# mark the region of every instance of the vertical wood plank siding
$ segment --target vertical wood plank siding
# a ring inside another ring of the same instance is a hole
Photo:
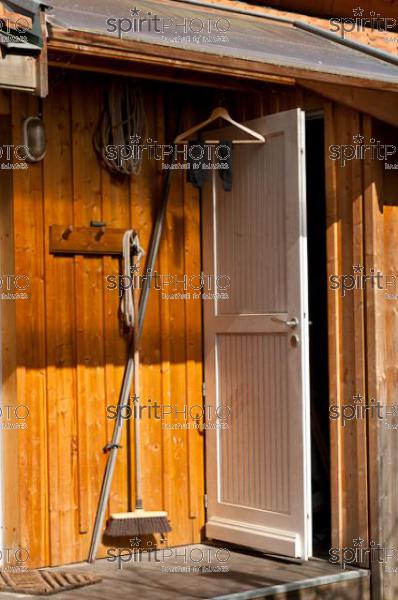
[[[48,146],[46,159],[24,171],[14,171],[4,184],[6,230],[0,229],[1,247],[11,255],[1,268],[30,276],[31,298],[15,303],[15,309],[2,307],[4,395],[7,404],[26,403],[31,410],[27,429],[7,438],[6,476],[13,490],[6,493],[6,543],[30,547],[31,567],[80,561],[86,557],[105,460],[102,448],[110,439],[113,423],[106,418],[106,407],[117,403],[127,346],[120,333],[117,294],[106,289],[105,276],[119,272],[119,261],[115,258],[54,257],[49,253],[48,230],[49,224],[88,225],[91,219],[104,219],[111,227],[136,228],[147,251],[160,198],[162,173],[160,163],[144,159],[141,174],[128,180],[110,174],[99,165],[92,147],[92,135],[108,80],[98,76],[55,73],[44,109]],[[206,116],[211,106],[224,101],[238,120],[298,107],[324,111],[327,222],[318,225],[327,229],[327,275],[353,274],[353,265],[398,270],[395,255],[398,225],[395,206],[379,214],[376,161],[352,161],[344,168],[327,157],[330,144],[350,144],[354,134],[370,132],[371,122],[356,111],[328,102],[303,89],[268,86],[263,95],[191,90],[146,82],[144,91],[150,138],[169,142],[176,118],[174,100],[184,99],[184,128]],[[356,393],[384,398],[386,385],[390,396],[396,396],[396,312],[390,304],[387,313],[381,299],[372,292],[354,291],[344,298],[329,288],[328,303],[330,404],[349,404]],[[190,406],[199,417],[202,404],[202,332],[200,300],[168,300],[152,289],[143,334],[141,357],[141,400],[179,406],[178,422],[182,423],[184,407]],[[354,537],[367,539],[381,529],[378,496],[385,489],[396,498],[395,447],[392,437],[383,447],[390,466],[378,471],[377,456],[385,438],[372,422],[358,421],[345,429],[336,421],[331,423],[332,546],[352,546]],[[173,526],[168,543],[178,545],[200,541],[204,524],[204,435],[196,430],[163,429],[160,420],[142,419],[143,489],[146,509],[167,509]],[[156,269],[164,274],[199,274],[201,267],[199,195],[180,175],[173,178],[165,230]],[[108,510],[127,511],[134,497],[133,456],[133,421],[126,423]],[[12,92],[10,106],[13,144],[21,143],[21,120],[38,112],[37,99]],[[385,506],[385,515],[397,514],[393,502]],[[393,532],[385,542],[397,548]],[[369,529],[369,510],[373,517],[371,533]],[[177,421],[170,414],[165,424]],[[10,347],[15,334],[15,348]]]
[[[130,180],[111,175],[99,165],[92,146],[92,136],[108,80],[77,74],[66,77],[55,77],[48,98],[43,102],[48,147],[45,161],[13,173],[13,211],[6,207],[12,202],[3,195],[8,238],[2,233],[2,245],[10,255],[3,267],[30,277],[31,298],[15,302],[15,359],[7,341],[12,333],[12,317],[9,306],[2,316],[10,315],[6,330],[7,353],[3,357],[3,366],[11,373],[3,392],[8,403],[26,403],[30,409],[28,428],[7,438],[6,478],[15,492],[7,492],[6,513],[6,543],[30,548],[30,566],[56,565],[86,559],[105,460],[102,449],[110,439],[114,421],[106,418],[106,407],[117,403],[126,355],[126,342],[120,333],[118,293],[106,288],[105,276],[119,273],[119,259],[113,258],[50,255],[48,227],[53,224],[88,226],[91,219],[104,219],[110,227],[137,228],[147,252],[161,192],[161,164],[145,159],[141,174]],[[197,299],[185,304],[183,300],[160,301],[160,293],[152,288],[142,345],[141,366],[141,401],[179,406],[178,422],[182,422],[184,405],[202,406],[201,305]],[[178,545],[200,541],[204,520],[203,434],[196,430],[162,430],[161,420],[142,419],[144,503],[148,510],[167,509],[173,528],[169,543]],[[200,273],[199,195],[177,176],[173,184],[158,269],[176,275]],[[134,497],[131,442],[133,421],[125,427],[109,507],[111,511],[127,511]],[[144,91],[150,138],[162,141],[170,114],[164,114],[164,94],[146,86]],[[11,97],[12,143],[20,144],[22,119],[38,113],[38,99],[14,92]]]

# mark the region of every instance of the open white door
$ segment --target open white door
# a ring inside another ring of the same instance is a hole
[[[233,190],[226,193],[216,171],[203,191],[203,266],[205,274],[230,276],[229,299],[204,300],[205,361],[206,401],[209,414],[215,412],[215,406],[225,416],[229,407],[228,429],[208,429],[206,433],[206,470],[208,505],[206,529],[207,537],[289,556],[307,558],[311,552],[310,439],[305,184],[305,131],[304,112],[291,110],[247,122],[247,126],[265,135],[266,145],[233,145]],[[227,127],[210,136],[226,140],[236,138],[236,129]]]

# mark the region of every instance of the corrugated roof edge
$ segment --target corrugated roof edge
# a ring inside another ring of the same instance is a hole
[[[223,5],[213,3],[199,0],[173,0],[184,4],[188,4],[225,11],[236,14],[241,14],[288,24],[292,25],[295,27],[325,38],[351,49],[358,51],[378,59],[398,66],[398,58],[391,54],[368,46],[359,42],[352,41],[341,37],[336,34],[316,26],[308,24],[304,22],[274,15],[270,15],[258,10],[251,10]]]
[[[345,46],[351,49],[353,49],[388,63],[398,66],[398,58],[385,52],[354,41],[343,38],[331,32],[300,21],[294,21],[294,26],[298,28],[320,36]]]
[[[354,71],[346,73],[338,73],[322,68],[305,68],[305,66],[294,66],[278,62],[260,61],[242,56],[229,55],[228,74],[241,77],[243,68],[247,79],[260,80],[270,77],[274,80],[278,77],[296,78],[330,82],[357,87],[365,87],[387,91],[398,92],[398,73],[395,69],[396,64],[383,60],[380,56],[368,58],[382,65],[388,62],[392,71],[389,79],[372,75],[359,75]],[[82,35],[81,39],[74,35],[69,36],[69,32],[74,33],[69,26],[54,15],[46,21],[50,25],[48,45],[49,51],[55,53],[72,51],[80,55],[90,54],[104,57],[107,52],[119,52],[117,56],[113,54],[107,57],[117,59],[122,52],[122,47],[110,41],[112,36],[106,36],[79,28],[74,31]],[[189,50],[190,56],[182,55],[183,48],[167,46],[173,50],[172,56],[159,56],[153,47],[155,42],[128,40],[132,43],[122,45],[125,49],[133,52],[135,62],[139,53],[141,63],[149,60],[153,65],[170,67],[172,62],[174,68],[184,68],[182,61],[186,61],[194,71],[202,71],[203,64],[208,66],[208,58],[199,57],[199,53]],[[174,0],[173,4],[179,3],[187,7],[192,3],[206,10],[206,4],[222,14],[224,5],[217,5],[206,2],[195,2],[191,0]],[[348,53],[356,54],[358,58],[366,55],[367,46],[359,48],[347,48]],[[232,10],[229,6],[225,9],[232,15],[242,12],[259,21],[254,11]],[[214,72],[220,73],[222,54],[218,55],[210,52],[205,54],[216,57],[218,62],[213,64]],[[288,19],[280,22],[290,28],[295,29],[293,20]],[[282,18],[267,19],[268,15],[261,14],[257,15],[272,22]],[[303,32],[314,38],[318,36],[315,32]],[[334,46],[333,41],[339,42],[339,38],[328,41]],[[129,60],[126,56],[122,60]],[[197,62],[201,65],[199,69]]]

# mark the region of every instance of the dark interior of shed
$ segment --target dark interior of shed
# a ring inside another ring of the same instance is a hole
[[[309,115],[306,122],[307,217],[308,255],[309,308],[310,332],[310,364],[316,368],[310,368],[311,434],[313,537],[313,556],[326,556],[331,543],[330,465],[329,407],[327,312],[326,230],[326,215],[324,153],[324,120],[321,114]]]

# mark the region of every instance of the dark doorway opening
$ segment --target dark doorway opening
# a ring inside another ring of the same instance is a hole
[[[311,427],[312,499],[313,529],[313,556],[323,557],[328,555],[331,542],[330,456],[329,409],[328,339],[327,300],[326,214],[325,175],[324,122],[323,115],[309,113],[306,122],[306,161],[307,183],[307,220],[310,340],[310,381]]]

